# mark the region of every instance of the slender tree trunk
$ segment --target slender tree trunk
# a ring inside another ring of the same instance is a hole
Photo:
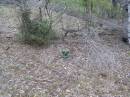
[[[130,45],[130,1],[128,4],[128,27],[127,25],[128,29],[128,41]]]
[[[43,8],[39,7],[39,11],[40,21],[42,21],[42,9]],[[41,0],[38,1],[40,2]]]

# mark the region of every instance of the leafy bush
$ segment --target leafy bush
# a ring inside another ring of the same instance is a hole
[[[52,23],[50,21],[46,20],[39,21],[31,20],[30,19],[30,13],[28,11],[24,11],[21,16],[21,28],[20,26],[21,30],[20,37],[23,38],[21,39],[25,41],[24,42],[31,44],[36,44],[40,45],[43,44],[47,44],[49,41],[50,40],[54,38],[55,38],[55,33],[52,28]]]

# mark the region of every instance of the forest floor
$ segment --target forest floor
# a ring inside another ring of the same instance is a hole
[[[16,34],[19,31],[16,29],[18,24],[14,9],[9,8],[1,8],[0,13],[0,97],[129,97],[130,95],[130,47],[126,44],[121,41],[122,28],[121,27],[107,25],[107,23],[103,23],[103,27],[99,27],[99,26],[91,28],[90,33],[86,28],[76,34],[70,34],[66,37],[64,41],[60,40],[61,39],[57,40],[53,43],[46,47],[43,46],[41,47],[32,46],[22,43],[17,39]],[[67,28],[67,26],[76,28],[80,22],[80,26],[84,26],[85,21],[75,17],[64,14],[63,17],[64,24]],[[70,53],[69,58],[65,59],[63,58],[61,53],[63,49],[68,49]],[[61,22],[56,27],[56,31],[60,33],[64,33],[61,29]],[[108,20],[110,23],[110,25],[114,23]]]

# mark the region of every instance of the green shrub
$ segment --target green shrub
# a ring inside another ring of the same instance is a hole
[[[46,44],[51,40],[55,38],[55,33],[53,29],[52,28],[52,23],[48,20],[38,21],[30,20],[30,13],[28,12],[24,12],[23,14],[22,12],[21,19],[21,27],[20,27],[21,29],[20,36],[24,42],[31,44],[37,44],[39,45]]]
[[[82,4],[85,8],[87,13],[91,11],[91,13],[92,13],[98,16],[103,17],[115,17],[116,18],[120,17],[122,13],[121,14],[122,11],[120,5],[118,5],[115,7],[113,7],[111,0],[98,0],[100,1],[94,0],[82,0]]]

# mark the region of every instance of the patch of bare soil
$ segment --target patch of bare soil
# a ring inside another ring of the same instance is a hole
[[[9,34],[7,30],[1,31],[0,38],[0,97],[130,97],[130,61],[129,50],[130,52],[129,46],[120,41],[120,37],[118,33],[122,33],[120,31],[116,31],[110,30],[110,31],[102,29],[94,28],[91,29],[91,33],[84,29],[76,35],[70,34],[66,37],[64,41],[58,40],[46,48],[44,47],[35,47],[23,44],[20,42],[18,42],[15,36],[16,29],[11,27],[13,25],[5,26],[10,22],[0,22],[4,26],[0,26],[0,28],[4,28],[11,29]],[[65,15],[64,20],[69,22],[65,24],[75,23],[75,21],[83,22],[77,18],[70,16]],[[68,49],[70,53],[69,58],[63,59],[61,51],[65,49]],[[5,19],[5,16],[0,19]]]

